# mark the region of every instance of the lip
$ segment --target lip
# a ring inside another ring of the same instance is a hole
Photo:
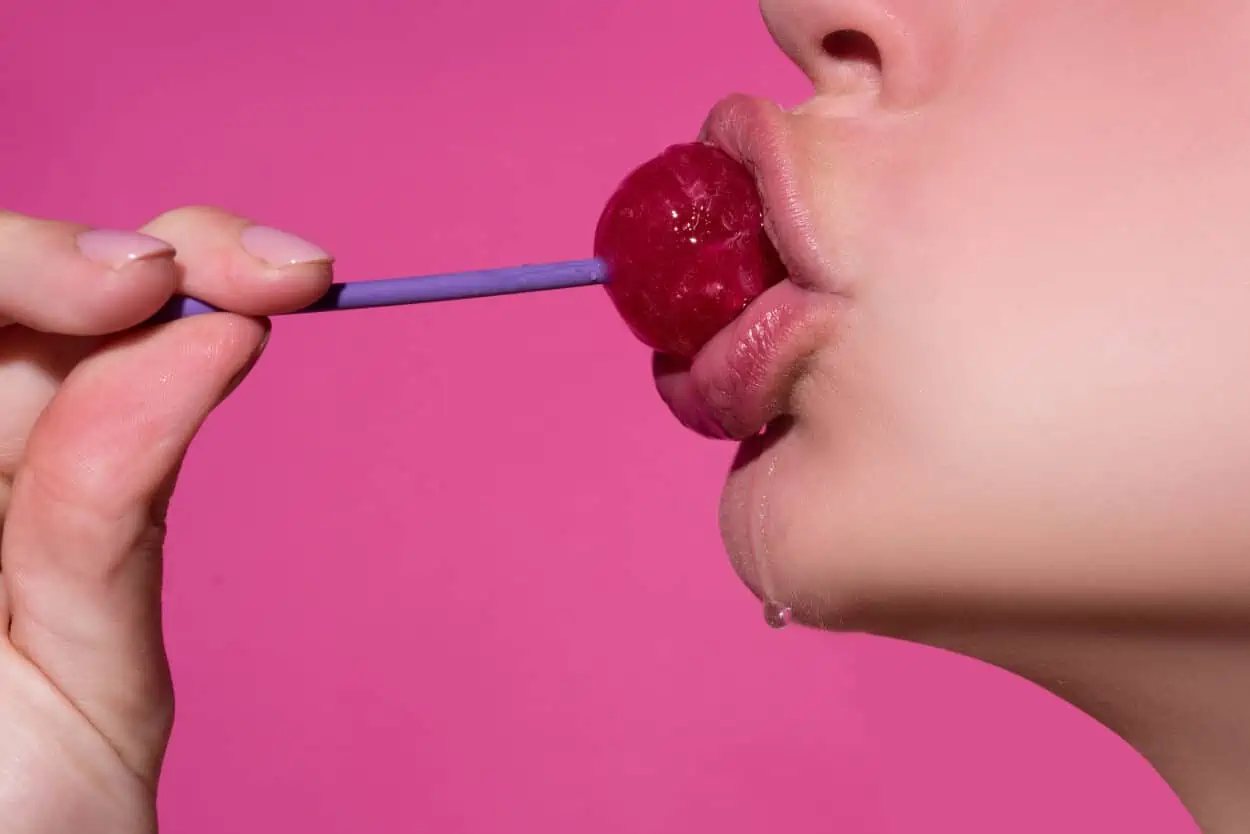
[[[764,207],[764,226],[788,271],[788,278],[760,295],[689,362],[656,354],[653,369],[658,392],[682,424],[702,435],[719,439],[741,440],[760,433],[769,423],[788,412],[792,392],[812,354],[825,343],[845,303],[833,273],[820,256],[805,199],[794,175],[788,130],[781,109],[767,100],[735,95],[714,106],[699,138],[721,148],[746,166],[755,177]]]

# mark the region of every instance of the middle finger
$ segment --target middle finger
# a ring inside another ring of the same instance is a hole
[[[180,291],[219,308],[250,316],[263,316],[295,310],[314,302],[328,290],[332,279],[332,257],[321,248],[289,233],[253,223],[245,218],[215,208],[187,207],[165,213],[144,227],[143,232],[167,241],[177,249],[177,261],[182,270]]]

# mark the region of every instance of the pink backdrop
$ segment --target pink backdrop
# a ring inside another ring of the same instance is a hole
[[[720,553],[714,505],[730,449],[680,432],[653,395],[645,357],[595,289],[530,297],[278,321],[267,359],[194,446],[175,511],[168,575],[168,622],[181,711],[161,800],[166,830],[180,834],[235,832],[743,832],[1188,834],[1196,829],[1151,771],[1107,732],[1030,686],[965,660],[866,638],[770,631]],[[626,169],[670,142],[691,138],[711,102],[733,88],[798,100],[803,80],[774,50],[750,0],[426,0],[333,2],[312,0],[7,0],[0,14],[0,205],[100,224],[133,224],[176,204],[212,202],[307,235],[336,251],[345,280],[585,256],[602,201]]]

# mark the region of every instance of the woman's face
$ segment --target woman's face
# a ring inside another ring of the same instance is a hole
[[[1250,601],[1250,294],[1250,5],[1233,0],[763,0],[764,16],[779,45],[814,81],[814,96],[792,112],[741,99],[724,105],[709,124],[713,140],[755,148],[775,236],[792,267],[801,262],[808,286],[829,299],[808,349],[787,354],[791,372],[774,399],[789,416],[746,445],[724,493],[723,528],[735,564],[757,594],[786,603],[808,622],[854,628],[913,617],[1029,612],[1078,616],[1199,617],[1230,615]]]

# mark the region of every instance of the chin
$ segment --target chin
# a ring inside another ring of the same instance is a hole
[[[789,584],[784,578],[783,539],[788,529],[780,520],[777,510],[788,497],[788,460],[796,451],[794,424],[788,417],[772,422],[764,432],[741,443],[722,493],[720,509],[720,526],[727,553],[736,572],[749,589],[760,599],[778,599]]]

